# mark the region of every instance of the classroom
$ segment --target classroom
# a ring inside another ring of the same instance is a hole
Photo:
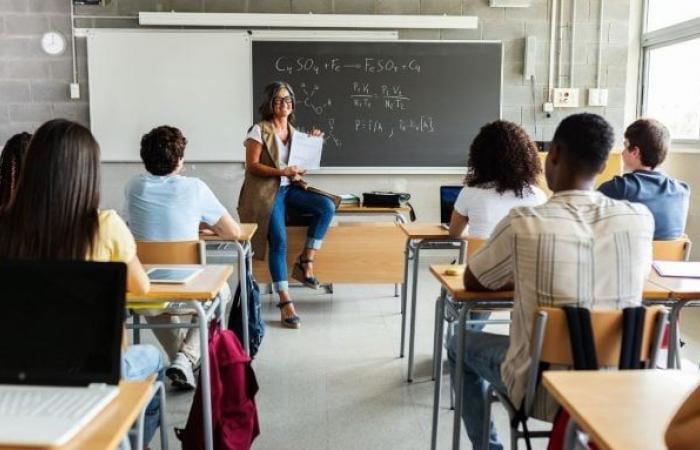
[[[700,450],[700,308],[700,240],[700,60],[700,0],[0,0],[0,295],[4,309],[0,329],[0,449],[251,449]]]

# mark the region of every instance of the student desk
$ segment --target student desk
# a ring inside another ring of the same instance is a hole
[[[239,285],[241,290],[241,299],[246,299],[241,301],[241,319],[243,324],[248,324],[248,304],[247,300],[248,296],[246,279],[247,271],[252,265],[252,250],[250,242],[258,228],[258,224],[240,224],[241,234],[238,240],[233,241],[223,240],[218,235],[200,234],[200,238],[207,243],[211,242],[214,246],[215,250],[224,251],[231,245],[237,257]],[[244,348],[246,353],[250,354],[249,332],[248,327],[242,327],[243,341]],[[222,321],[225,320],[222,314]]]
[[[464,349],[464,332],[469,311],[473,309],[485,309],[490,310],[508,308],[512,308],[514,291],[468,291],[464,289],[463,276],[465,265],[434,265],[429,267],[431,272],[441,284],[441,293],[436,307],[434,353],[433,360],[433,374],[435,379],[431,444],[432,449],[436,449],[440,401],[440,396],[442,372],[442,351],[444,335],[444,319],[453,320],[457,316],[457,332],[456,367],[463,367]],[[453,449],[458,450],[461,434],[462,385],[463,370],[456,370],[454,383],[455,389],[455,404],[453,422]],[[658,301],[669,299],[672,292],[651,279],[645,282],[643,298]],[[458,268],[458,275],[446,275],[445,271],[449,268]],[[500,321],[489,321],[494,324]]]
[[[418,276],[419,259],[421,250],[426,249],[454,250],[459,248],[459,255],[458,262],[463,262],[466,248],[466,241],[462,239],[454,239],[449,237],[449,233],[439,224],[413,223],[409,224],[402,223],[398,225],[406,236],[404,255],[404,271],[401,295],[401,312],[402,316],[400,350],[400,357],[404,357],[404,349],[406,326],[408,280],[409,272],[409,261],[413,260],[411,301],[411,318],[409,336],[408,374],[407,381],[413,382],[414,360],[414,352],[416,317]]]
[[[195,310],[199,321],[195,324],[150,324],[146,325],[132,324],[127,324],[127,328],[135,329],[135,335],[141,328],[198,328],[200,336],[201,356],[201,374],[205,449],[213,450],[210,372],[208,345],[208,321],[218,312],[222,319],[224,315],[224,307],[217,295],[233,272],[233,268],[229,265],[204,265],[203,272],[185,284],[152,284],[150,291],[146,294],[138,295],[127,293],[128,304],[137,304],[142,305],[149,302],[161,302],[165,300],[176,300]],[[147,270],[152,267],[203,267],[194,265],[158,265],[145,265]],[[211,302],[205,310],[203,302]],[[220,319],[219,325],[223,330],[224,324]]]
[[[67,443],[58,447],[30,447],[35,450],[43,449],[62,450],[86,450],[103,449],[108,450],[116,448],[144,409],[152,396],[153,380],[144,381],[120,381],[119,386],[119,392],[116,398],[114,399],[74,437]],[[10,447],[0,444],[0,450],[18,449],[16,447]]]
[[[575,426],[583,430],[603,450],[625,450],[630,449],[665,450],[664,435],[669,422],[679,407],[700,381],[700,373],[671,370],[629,370],[625,371],[547,371],[543,373],[543,384],[553,396],[570,414],[570,424],[575,421]]]
[[[393,217],[396,223],[405,223],[407,222],[404,214],[409,213],[411,209],[402,206],[398,207],[371,207],[342,205],[336,210],[336,215],[349,216],[347,215],[366,216],[389,216]]]
[[[680,313],[682,308],[695,304],[700,300],[700,278],[668,277],[661,277],[653,268],[648,280],[655,285],[670,291],[670,297],[665,301],[657,302],[665,305],[670,306],[669,321],[669,339],[667,368],[681,368],[679,325]]]

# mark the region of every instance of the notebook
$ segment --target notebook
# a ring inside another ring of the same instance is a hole
[[[700,262],[693,262],[661,261],[654,261],[653,266],[659,275],[667,277],[677,277],[700,278]]]
[[[121,344],[125,311],[126,265],[121,263],[67,262],[16,262],[2,261],[0,265],[0,296],[3,300],[3,313],[0,317],[0,339],[5,343],[0,348],[0,443],[10,446],[57,446],[66,443],[74,436],[117,396],[121,364]]]

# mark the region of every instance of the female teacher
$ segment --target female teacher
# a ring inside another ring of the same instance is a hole
[[[292,88],[286,82],[276,81],[265,88],[265,99],[259,108],[260,122],[251,127],[246,138],[246,166],[245,179],[241,191],[238,210],[241,222],[256,222],[259,228],[252,240],[254,258],[264,260],[269,242],[269,266],[274,289],[278,294],[282,325],[288,328],[300,328],[300,318],[296,314],[289,292],[287,269],[287,242],[285,216],[287,207],[298,212],[313,215],[308,230],[305,248],[294,264],[292,277],[307,286],[318,290],[320,283],[314,276],[312,263],[334,215],[335,207],[330,199],[322,195],[309,192],[294,184],[291,179],[303,175],[304,171],[295,166],[288,166],[289,152],[296,131],[293,126],[295,98]],[[319,130],[313,130],[314,137],[322,134]]]

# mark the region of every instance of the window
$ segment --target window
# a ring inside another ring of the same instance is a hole
[[[700,0],[647,0],[647,25],[642,37],[642,52],[643,74],[640,105],[641,115],[656,118],[669,127],[673,141],[700,145]]]
[[[689,20],[693,18],[700,17],[700,0],[648,0],[648,8],[646,30],[651,31]]]

